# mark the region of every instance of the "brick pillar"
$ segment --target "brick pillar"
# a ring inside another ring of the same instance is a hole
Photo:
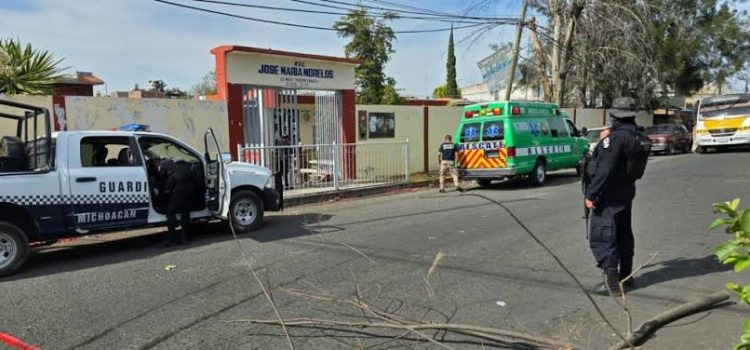
[[[356,143],[356,95],[354,90],[342,90],[342,127],[343,133],[341,143]],[[343,155],[344,163],[344,179],[351,179],[356,177],[356,146],[346,148]]]
[[[53,95],[52,98],[53,105],[53,109],[54,110],[50,111],[53,122],[52,127],[52,131],[67,131],[68,127],[66,111],[65,96],[59,95]]]
[[[237,160],[241,159],[237,153],[237,144],[244,144],[243,115],[243,106],[242,85],[238,84],[227,84],[226,93],[228,120],[229,148],[232,155],[232,159]]]

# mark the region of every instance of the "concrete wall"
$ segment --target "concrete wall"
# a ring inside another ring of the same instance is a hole
[[[424,147],[423,142],[424,136],[423,119],[423,107],[419,106],[368,105],[357,105],[355,115],[359,115],[359,111],[363,110],[369,113],[376,112],[395,113],[395,136],[392,138],[379,138],[363,140],[359,140],[359,132],[357,132],[357,142],[362,144],[395,141],[409,141],[409,171],[412,173],[423,171],[423,157]],[[361,153],[367,148],[358,148],[357,168],[359,168],[366,155]],[[384,166],[383,164],[377,163],[371,165],[376,168]],[[381,162],[390,161],[384,157],[379,161],[373,160],[373,162]],[[359,130],[359,120],[357,119],[356,130]]]
[[[428,127],[427,158],[429,171],[439,171],[439,165],[437,161],[438,153],[438,147],[443,141],[446,134],[454,135],[458,124],[462,116],[463,107],[429,107],[428,112]]]
[[[561,110],[567,114],[575,123],[578,128],[586,127],[589,128],[601,127],[610,124],[610,117],[605,109],[594,109],[572,108],[565,108]],[[653,125],[653,114],[648,111],[639,111],[636,120],[637,124],[643,126],[649,126]]]
[[[51,118],[53,118],[53,105],[51,96],[37,96],[19,95],[9,96],[1,95],[0,99],[8,100],[20,103],[47,108],[49,111]],[[15,136],[16,134],[17,122],[6,118],[0,118],[0,137],[5,136]],[[0,112],[18,115],[18,114],[22,114],[21,110],[4,106],[0,106]],[[37,129],[40,136],[44,134],[44,125],[43,118],[38,118],[38,127]],[[54,131],[54,124],[52,119],[50,119],[50,129]]]
[[[229,152],[228,131],[227,106],[226,101],[207,101],[164,99],[133,99],[102,97],[89,97],[67,96],[65,102],[68,130],[106,130],[119,127],[125,124],[135,123],[149,125],[151,131],[168,134],[177,138],[199,150],[203,150],[203,134],[209,127],[213,129],[220,143],[223,152]]]

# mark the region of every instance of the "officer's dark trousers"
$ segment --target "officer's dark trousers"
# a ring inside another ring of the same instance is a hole
[[[634,238],[631,225],[632,209],[632,202],[631,204],[620,206],[610,206],[596,209],[591,217],[590,240],[590,245],[598,267],[603,269],[612,268],[616,269],[619,265],[624,267],[629,270],[632,263],[634,252]]]
[[[170,198],[169,198],[166,212],[168,228],[168,241],[185,243],[188,234],[190,230],[190,206],[191,200],[185,196],[178,195],[174,195]],[[178,237],[176,230],[177,224],[177,220],[176,216],[179,213],[181,217],[180,224],[182,231]]]

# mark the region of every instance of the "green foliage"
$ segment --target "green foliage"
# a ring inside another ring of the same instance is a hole
[[[712,230],[724,226],[726,234],[732,235],[732,238],[720,244],[714,249],[714,253],[723,264],[734,264],[734,268],[735,272],[740,272],[750,267],[750,255],[748,251],[750,248],[750,207],[743,210],[739,209],[740,199],[735,199],[729,202],[717,203],[713,204],[714,213],[722,215],[712,222],[708,229]],[[726,287],[731,290],[737,293],[742,303],[750,304],[750,284],[742,285],[735,283],[728,283]],[[740,337],[741,343],[735,346],[734,349],[750,350],[750,317],[744,322],[744,334]]]
[[[462,94],[462,91],[459,87],[457,90],[457,96],[459,97],[452,97],[454,96],[448,93],[449,89],[447,85],[443,85],[436,87],[433,91],[433,97],[438,98],[460,98]]]
[[[191,87],[190,92],[191,95],[204,96],[213,95],[217,93],[217,85],[216,80],[215,71],[212,70],[205,74],[199,83],[196,84]]]
[[[20,94],[43,95],[52,93],[54,83],[58,81],[63,77],[61,73],[65,68],[60,67],[61,59],[57,59],[50,51],[34,49],[28,42],[25,46],[17,39],[2,39],[0,43],[0,93],[4,93],[9,95]]]
[[[357,92],[358,90],[357,103],[364,104],[380,104],[383,100],[386,87],[388,83],[384,70],[385,65],[395,51],[392,42],[396,39],[393,30],[386,23],[399,17],[394,13],[386,12],[379,18],[370,17],[366,8],[360,7],[351,11],[333,25],[339,36],[352,39],[345,47],[346,56],[358,59],[363,62],[355,69]],[[394,93],[395,89],[389,93]]]
[[[446,87],[445,95],[440,97],[461,98],[461,93],[458,87],[456,79],[456,59],[454,49],[453,30],[451,29],[449,38],[446,67],[447,72],[446,83],[445,87]]]
[[[381,104],[390,105],[398,105],[402,104],[404,99],[400,96],[396,87],[396,83],[395,79],[391,78],[386,78],[386,84],[384,88]]]
[[[162,80],[151,80],[150,79],[149,84],[151,86],[150,91],[155,92],[162,92],[162,93],[166,91],[167,84]]]

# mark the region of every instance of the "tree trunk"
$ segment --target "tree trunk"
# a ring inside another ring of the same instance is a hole
[[[573,0],[569,8],[566,12],[567,21],[565,31],[565,36],[563,41],[561,50],[559,69],[557,76],[556,74],[555,91],[555,102],[561,107],[564,105],[565,83],[570,66],[570,52],[571,50],[577,21],[584,7],[584,3],[580,0]]]
[[[560,38],[562,22],[562,2],[565,0],[556,0],[554,1],[550,1],[550,12],[553,16],[552,20],[553,24],[552,45],[551,70],[553,80],[553,84],[556,89],[559,84],[560,55],[561,47]]]
[[[538,74],[538,79],[543,88],[544,97],[544,101],[551,102],[553,98],[553,93],[551,84],[547,76],[546,61],[542,46],[537,33],[537,28],[535,18],[532,18],[528,25],[535,55],[537,59],[536,59]]]

